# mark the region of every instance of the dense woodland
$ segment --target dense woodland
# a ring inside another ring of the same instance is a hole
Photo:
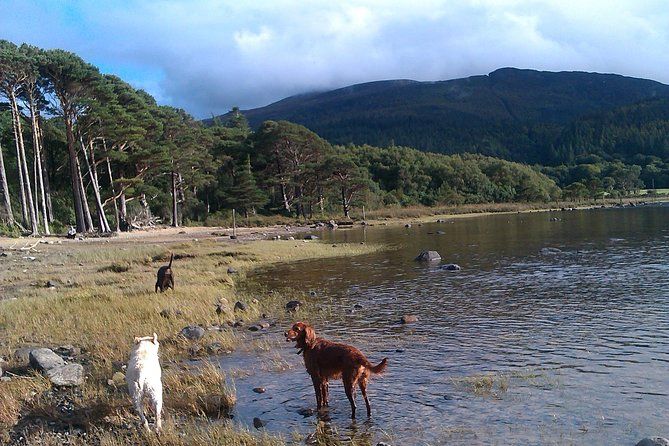
[[[620,170],[629,168],[630,175],[641,169],[640,178],[647,187],[669,188],[669,86],[653,81],[610,74],[575,72],[546,72],[505,68],[486,75],[440,82],[384,81],[356,85],[332,91],[295,96],[245,113],[253,126],[267,119],[285,119],[305,125],[333,143],[349,143],[387,146],[397,144],[443,154],[476,153],[539,166],[550,166],[541,170],[564,187],[576,182],[611,184],[611,179],[621,176]],[[631,187],[626,184],[617,186],[620,190]]]
[[[637,151],[649,161],[643,168],[573,151],[579,164],[544,169],[477,154],[447,155],[421,152],[407,147],[334,146],[305,127],[286,121],[266,121],[253,131],[243,114],[235,108],[223,119],[213,119],[205,126],[183,110],[159,105],[148,93],[134,88],[116,76],[104,74],[75,54],[0,41],[0,208],[0,233],[62,234],[71,224],[79,233],[92,232],[108,233],[160,221],[176,226],[193,222],[211,224],[228,219],[232,209],[247,217],[254,215],[283,215],[301,218],[321,218],[331,215],[351,216],[352,209],[392,206],[555,200],[563,195],[575,199],[630,192],[639,188],[650,164],[665,169],[663,151]],[[610,116],[610,126],[596,131],[624,131],[617,116]],[[574,137],[583,137],[593,130],[584,123],[573,128]],[[645,111],[635,109],[628,112],[630,123]],[[548,174],[565,187],[564,192]]]

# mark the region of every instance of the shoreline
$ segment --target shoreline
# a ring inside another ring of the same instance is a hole
[[[58,244],[82,243],[89,244],[151,244],[162,245],[173,243],[209,240],[231,244],[250,241],[292,237],[321,228],[316,224],[334,220],[344,228],[366,225],[389,226],[410,223],[426,223],[438,219],[455,219],[481,217],[499,214],[508,214],[546,212],[559,212],[605,208],[620,208],[620,202],[625,207],[635,204],[655,205],[669,202],[669,198],[663,196],[656,201],[648,201],[640,196],[635,198],[601,200],[596,202],[528,203],[501,203],[466,205],[441,207],[426,207],[386,208],[369,212],[367,220],[357,219],[342,220],[332,216],[310,220],[295,220],[288,224],[273,224],[265,226],[245,226],[236,228],[237,239],[231,239],[233,228],[224,226],[184,226],[180,227],[160,226],[103,236],[90,234],[74,239],[68,239],[63,235],[7,237],[0,235],[0,250],[5,249],[19,250],[37,243]]]

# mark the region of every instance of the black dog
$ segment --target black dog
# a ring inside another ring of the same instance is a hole
[[[159,288],[162,293],[166,289],[170,288],[174,291],[174,282],[173,273],[171,267],[174,256],[172,252],[171,254],[170,261],[168,265],[160,267],[157,273],[157,281],[155,287],[155,292],[157,293]]]

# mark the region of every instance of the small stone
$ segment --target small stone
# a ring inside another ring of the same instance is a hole
[[[454,271],[461,270],[461,268],[459,265],[455,264],[448,264],[443,266],[442,265],[442,269],[450,271]]]
[[[54,385],[64,387],[81,386],[84,382],[84,373],[83,366],[79,364],[69,364],[56,367],[50,369],[46,372],[47,376]]]
[[[298,414],[306,418],[307,417],[313,416],[316,413],[314,409],[310,408],[302,408],[297,411]]]
[[[426,262],[437,261],[441,260],[441,258],[440,254],[436,251],[423,251],[414,259],[417,261],[421,261]]]
[[[253,392],[260,394],[267,392],[265,391],[267,390],[263,387],[257,387],[253,389]]]
[[[248,330],[251,331],[255,332],[261,330],[261,327],[258,325],[252,325],[248,327]]]
[[[309,293],[311,297],[315,297],[317,296],[317,292],[312,290],[312,291],[309,292]]]
[[[174,313],[171,309],[165,308],[167,309],[162,309],[159,314],[160,314],[161,317],[168,319],[172,317]]]
[[[56,288],[56,283],[53,281],[50,280],[46,282],[46,288],[52,289]]]
[[[445,231],[439,230],[438,229],[435,233],[435,234],[440,235],[444,235],[445,233]]]
[[[257,417],[256,416],[253,420],[253,424],[256,429],[260,429],[266,426],[267,423],[259,418]]]
[[[14,351],[13,358],[16,363],[21,366],[28,366],[30,361],[30,352],[36,347],[24,347],[18,349]]]
[[[247,305],[240,301],[237,301],[234,306],[234,310],[236,311],[238,310],[242,311],[246,311],[247,309]]]
[[[266,329],[270,327],[270,324],[267,322],[259,322],[258,325],[261,329]]]
[[[0,257],[7,257],[11,255],[12,254],[10,254],[6,252],[2,252],[1,254],[0,252]]]
[[[63,366],[66,364],[64,360],[49,348],[38,348],[30,351],[29,358],[30,365],[34,368],[40,371],[47,371],[54,368]]]
[[[318,240],[319,238],[318,236],[314,235],[308,235],[304,237],[304,240]]]
[[[406,324],[418,322],[419,318],[417,316],[413,315],[404,315],[403,317],[402,315],[401,322],[402,324]]]
[[[124,373],[118,371],[113,374],[113,375],[110,381],[112,386],[113,385],[117,387],[121,387],[124,386],[126,382],[126,378],[124,374]]]
[[[288,240],[295,240],[295,237],[294,236],[290,236],[289,235]]]
[[[298,310],[299,310],[300,306],[302,305],[300,301],[294,300],[293,301],[289,301],[285,306],[286,310],[290,312],[294,312]]]
[[[63,345],[56,348],[55,351],[58,354],[64,356],[72,357],[77,356],[81,354],[81,349],[72,345],[68,344],[67,345]]]
[[[238,272],[234,267],[230,266],[229,268],[228,266],[227,273],[230,274],[236,274]]]
[[[198,344],[193,344],[195,345],[191,345],[188,349],[188,352],[190,356],[198,356],[203,350],[202,346],[201,346]]]
[[[208,344],[206,348],[208,354],[211,355],[215,355],[219,354],[223,351],[223,347],[221,343],[219,342],[213,342],[209,344]]]
[[[352,307],[355,309],[361,309],[364,307],[360,304],[356,304]]]
[[[242,321],[241,319],[234,322],[233,327],[243,327],[245,325],[243,319]]]
[[[197,326],[192,325],[183,328],[180,332],[181,336],[189,340],[199,340],[203,338],[205,334],[204,328]]]
[[[413,226],[411,224],[407,223],[406,225],[405,223],[405,228],[410,228]]]

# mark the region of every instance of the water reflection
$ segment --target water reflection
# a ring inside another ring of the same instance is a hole
[[[370,443],[385,440],[397,444],[563,444],[588,442],[595,444],[633,444],[643,436],[669,434],[669,349],[669,301],[669,207],[559,213],[560,221],[552,222],[548,213],[503,215],[450,221],[406,228],[376,227],[321,233],[327,242],[385,243],[391,250],[353,259],[335,259],[286,265],[261,274],[263,282],[271,288],[296,287],[318,290],[317,297],[305,297],[309,304],[325,309],[315,325],[322,336],[356,345],[375,363],[387,356],[390,360],[387,374],[370,382],[373,419],[360,418],[351,425],[348,403],[340,384],[332,383],[329,419],[320,421],[307,410],[315,406],[312,386],[300,359],[289,346],[280,342],[279,331],[256,335],[277,343],[274,352],[250,355],[238,353],[221,361],[228,367],[251,367],[257,372],[237,380],[238,399],[237,420],[248,425],[256,415],[268,421],[267,430],[287,435],[333,429],[340,438],[370,439]],[[423,249],[439,250],[444,262],[461,264],[462,271],[446,271],[435,265],[417,265],[412,259]],[[403,326],[398,322],[403,314],[418,314],[420,323]],[[253,394],[251,389],[260,385],[268,389],[264,395]],[[491,379],[493,390],[486,392]]]

